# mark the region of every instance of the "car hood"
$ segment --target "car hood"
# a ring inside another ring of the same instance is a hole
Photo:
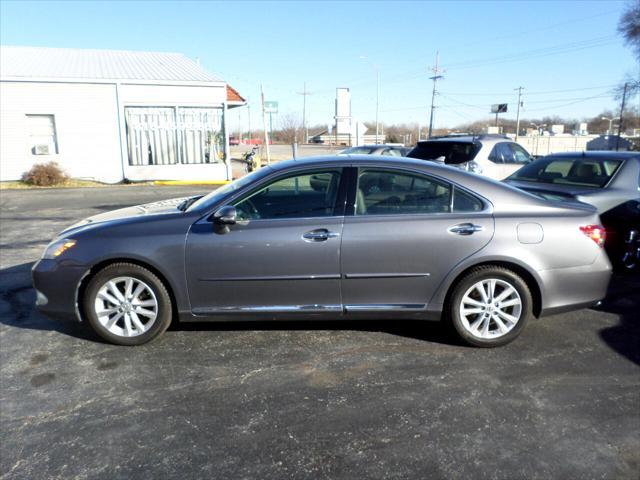
[[[107,223],[112,223],[130,221],[150,216],[165,215],[183,215],[182,211],[178,210],[178,205],[191,197],[181,197],[128,207],[102,213],[86,218],[72,225],[61,232],[60,235],[66,235],[90,228],[96,225],[101,225]]]

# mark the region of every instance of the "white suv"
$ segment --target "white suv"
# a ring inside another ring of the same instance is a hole
[[[476,136],[466,135],[464,136],[454,136],[438,137],[419,142],[407,155],[408,157],[438,162],[490,177],[499,180],[506,178],[524,165],[532,161],[533,157],[521,146],[504,135],[482,135]]]

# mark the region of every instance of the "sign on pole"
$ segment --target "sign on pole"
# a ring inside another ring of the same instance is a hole
[[[505,113],[507,112],[508,104],[493,104],[491,107],[491,113]]]
[[[278,102],[276,101],[264,101],[264,109],[265,113],[273,114],[273,113],[277,114],[278,112]]]

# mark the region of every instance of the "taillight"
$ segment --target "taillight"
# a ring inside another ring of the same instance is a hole
[[[602,226],[598,225],[588,225],[579,227],[582,232],[588,237],[595,242],[598,246],[603,247],[606,237],[606,231]]]

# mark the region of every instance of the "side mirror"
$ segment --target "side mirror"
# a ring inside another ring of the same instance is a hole
[[[217,210],[213,215],[213,219],[214,223],[221,225],[232,225],[236,223],[236,219],[237,213],[235,207],[230,205],[226,205]]]

